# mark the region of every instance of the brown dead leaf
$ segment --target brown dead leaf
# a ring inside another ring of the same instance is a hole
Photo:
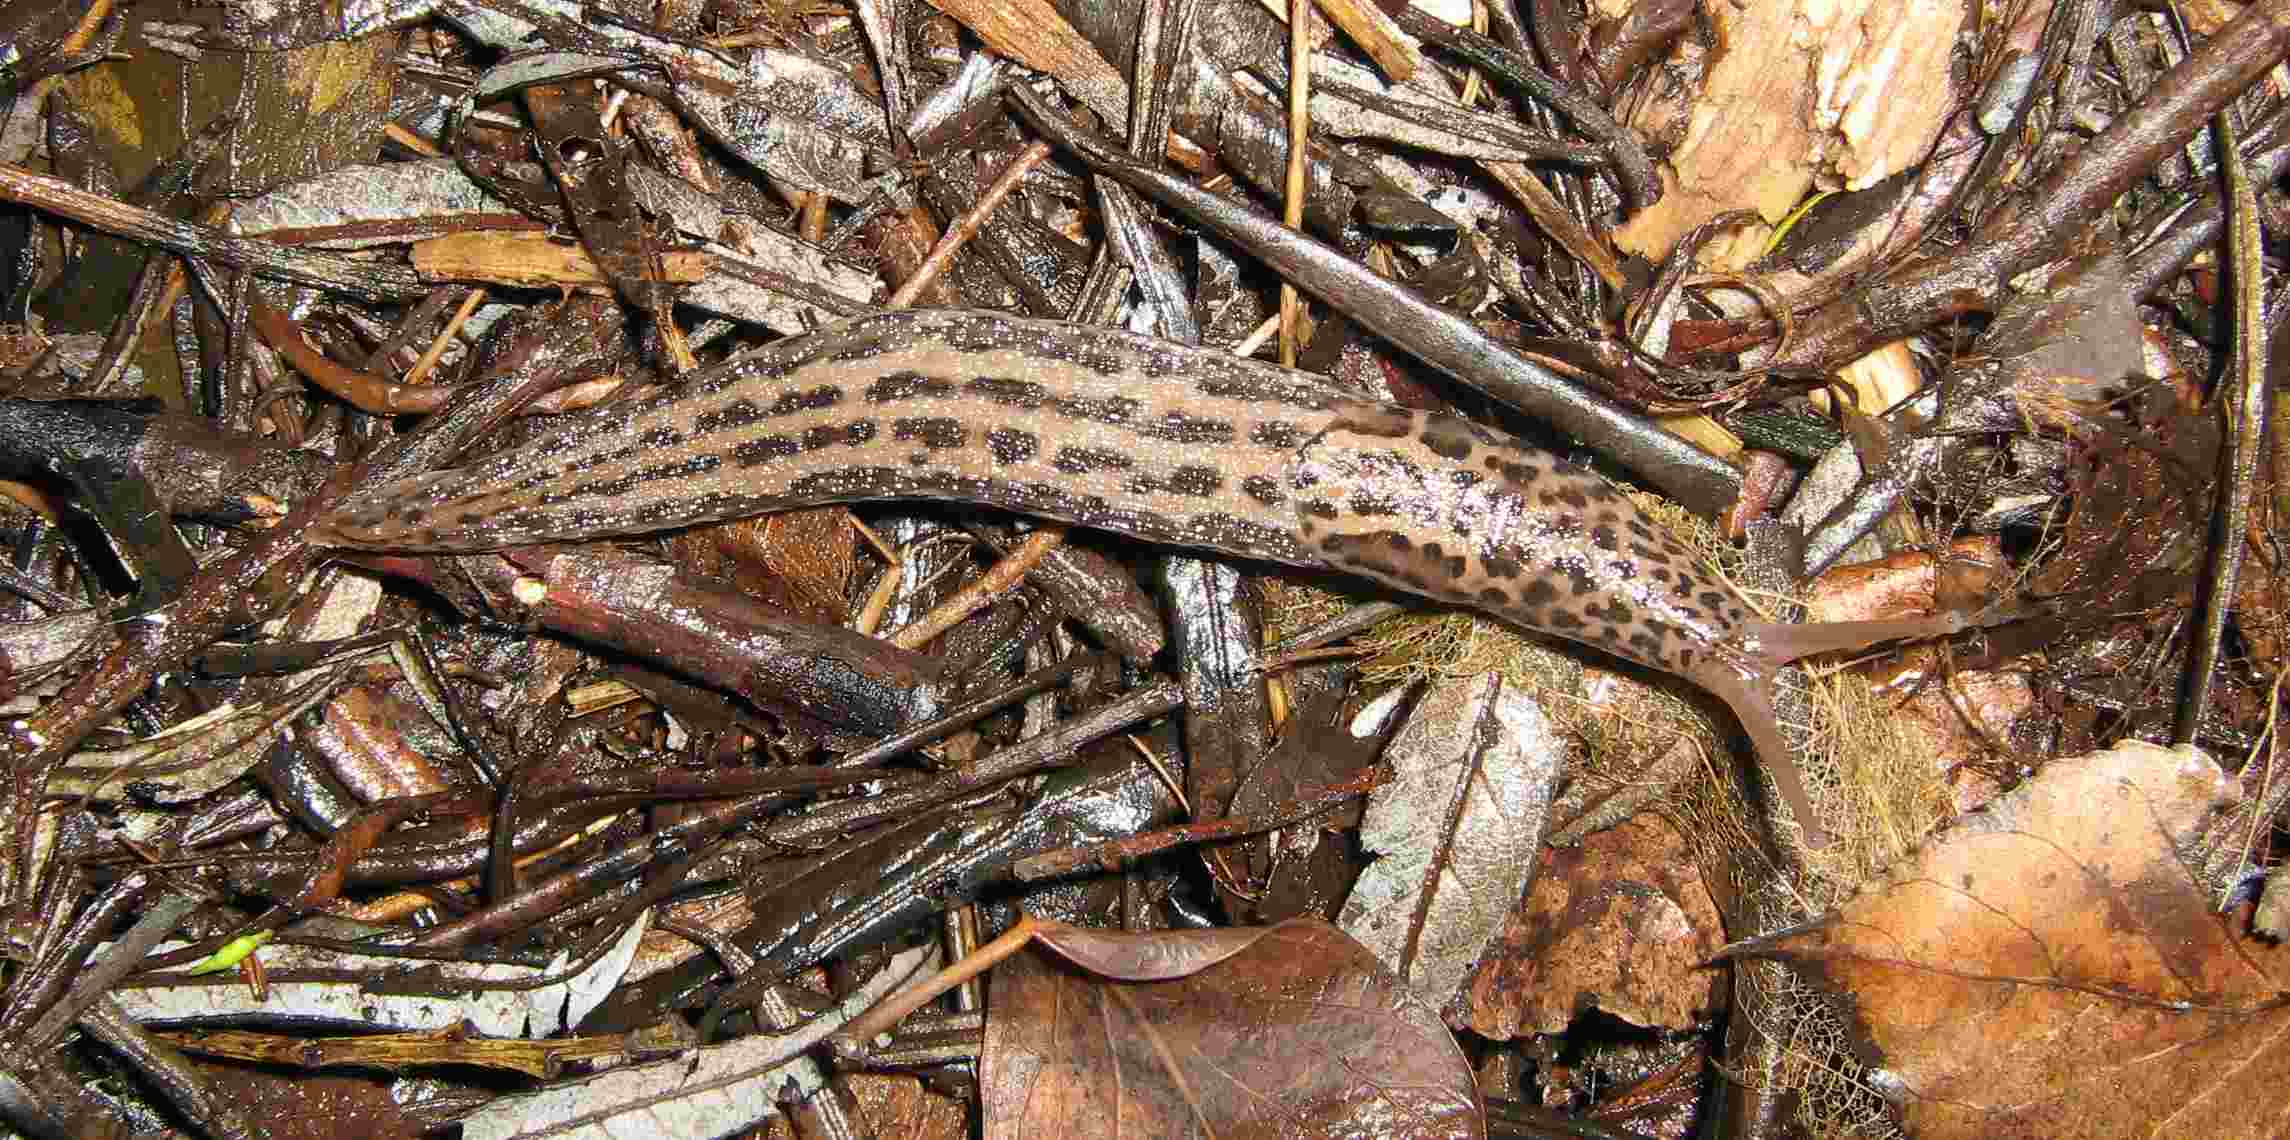
[[[1485,1128],[1468,1061],[1436,1015],[1354,941],[1323,921],[1304,917],[1261,930],[1220,932],[1253,935],[1233,954],[1185,976],[1146,982],[1104,981],[1039,950],[1017,955],[996,970],[982,1056],[981,1091],[988,1137],[1289,1136],[1479,1137]],[[1096,935],[1082,956],[1112,962],[1190,961],[1203,957],[1200,937],[1187,937],[1176,952],[1111,949],[1116,941],[1151,943],[1169,936]]]
[[[1906,1129],[1919,1137],[2272,1137],[2290,1130],[2290,1105],[2279,1092],[2290,1079],[2290,948],[2242,937],[2190,877],[2175,847],[2233,796],[2233,783],[2204,755],[2136,743],[2047,765],[2035,778],[1947,832],[1846,906],[1813,924],[1737,947],[1732,953],[1780,958],[1849,1001],[1873,1081],[1897,1102]]]
[[[783,512],[678,531],[669,540],[672,559],[700,577],[728,583],[743,593],[811,620],[840,624],[851,611],[847,593],[857,562],[856,539],[848,510],[840,505]]]
[[[1513,910],[1500,939],[1483,959],[1463,992],[1463,1019],[1468,1028],[1493,1039],[1563,1032],[1576,1015],[1593,1007],[1640,1026],[1682,1029],[1697,1025],[1715,1005],[1723,971],[1703,964],[1723,946],[1722,922],[1684,839],[1669,821],[1645,812],[1572,847],[1546,850],[1543,870]]]

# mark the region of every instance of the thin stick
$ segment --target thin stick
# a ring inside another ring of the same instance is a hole
[[[1405,84],[1422,64],[1420,56],[1382,9],[1367,0],[1317,0],[1317,5],[1323,14],[1367,54],[1394,84]]]
[[[1230,350],[1233,355],[1244,357],[1252,356],[1257,351],[1279,331],[1282,321],[1281,314],[1275,314],[1265,318],[1260,324]]]
[[[393,122],[384,125],[383,130],[385,137],[410,151],[427,158],[436,158],[445,157],[445,152],[426,139]]]
[[[924,261],[885,303],[887,309],[900,309],[910,306],[921,292],[946,269],[955,255],[981,228],[994,211],[1027,174],[1047,158],[1053,147],[1046,141],[1037,139],[1018,155],[983,192],[974,206],[945,233]]]
[[[1125,734],[1125,739],[1142,757],[1174,797],[1183,815],[1190,817],[1194,813],[1180,782],[1161,757],[1135,734]]]
[[[403,382],[409,385],[424,383],[454,336],[487,296],[486,289],[479,287],[472,290],[407,374]]]
[[[1034,882],[1092,867],[1113,873],[1144,858],[1181,845],[1214,843],[1296,826],[1326,813],[1374,790],[1393,777],[1389,766],[1376,763],[1354,779],[1318,789],[1314,794],[1273,805],[1264,812],[1177,825],[1105,842],[1058,849],[1019,859],[1012,865],[1011,873],[1019,882]]]
[[[225,233],[215,228],[181,220],[73,186],[70,182],[0,163],[0,200],[22,204],[132,242],[160,247],[183,256],[204,257],[229,267],[246,269],[261,277],[315,286],[368,301],[401,301],[419,299],[429,288],[410,267],[358,260],[344,255],[289,247],[275,242]]]
[[[1061,525],[1046,525],[1034,532],[983,574],[920,618],[900,630],[888,640],[904,649],[919,649],[931,640],[1018,587],[1033,569],[1065,540],[1067,528]]]
[[[1284,193],[1284,223],[1291,229],[1301,229],[1304,208],[1309,85],[1309,26],[1310,0],[1290,0],[1289,25],[1289,55],[1288,160]],[[1281,292],[1281,364],[1293,368],[1298,360],[1299,293],[1293,284],[1284,280]]]
[[[874,1038],[890,1029],[906,1016],[941,995],[978,976],[1022,949],[1048,924],[1024,914],[1005,933],[967,957],[951,965],[925,983],[892,996],[845,1025],[828,1039],[837,1056],[853,1058],[864,1056]]]
[[[2235,604],[2239,572],[2248,540],[2249,518],[2269,406],[2268,331],[2262,313],[2263,259],[2256,189],[2241,157],[2231,101],[2216,113],[2220,170],[2225,180],[2229,246],[2233,266],[2235,330],[2232,395],[2225,408],[2228,430],[2222,457],[2221,487],[2211,529],[2211,563],[2173,729],[2174,745],[2194,743],[2204,709],[2209,705],[2228,612]]]

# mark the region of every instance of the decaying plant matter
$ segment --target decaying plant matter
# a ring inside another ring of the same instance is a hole
[[[651,1135],[1950,1136],[2279,1135],[2285,979],[2283,700],[2290,436],[2280,252],[2290,0],[1748,3],[1293,0],[389,0],[27,0],[0,20],[0,1125],[27,1136]]]

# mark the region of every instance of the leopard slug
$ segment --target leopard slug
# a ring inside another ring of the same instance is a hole
[[[1808,799],[1774,719],[1766,685],[1787,652],[1776,627],[1755,621],[1732,589],[1701,571],[1690,551],[1605,481],[1516,439],[1460,418],[1347,397],[1304,372],[1102,328],[979,312],[907,311],[857,320],[780,342],[699,372],[671,393],[575,415],[515,450],[355,493],[319,523],[314,540],[330,545],[412,551],[469,551],[642,532],[837,501],[927,498],[988,505],[1179,546],[1361,575],[1409,593],[1467,607],[1688,679],[1725,700],[1743,722],[1811,843],[1819,841]]]

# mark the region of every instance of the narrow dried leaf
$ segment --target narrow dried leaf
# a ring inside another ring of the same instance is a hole
[[[1780,958],[1847,998],[1878,1088],[1897,1100],[1905,1127],[1919,1138],[2283,1136],[2290,1114],[2280,1091],[2289,1080],[2290,948],[2241,936],[2192,878],[2176,847],[2233,796],[2233,783],[2206,755],[2132,742],[2108,751],[2052,762],[2030,781],[1941,836],[1844,907],[1816,923],[1739,947],[1736,953]]]
[[[1377,963],[1368,950],[1318,919],[1296,919],[1268,929],[1238,954],[1180,979],[1139,983],[1102,981],[1038,953],[1020,954],[997,969],[981,1064],[987,1137],[1286,1136],[1479,1137],[1485,1130],[1467,1059],[1435,1014]]]
[[[425,280],[470,282],[519,286],[603,285],[607,278],[583,247],[559,242],[544,234],[523,232],[471,231],[417,242],[412,248],[412,263]],[[701,251],[675,250],[661,254],[661,279],[685,284],[703,280],[714,258]]]
[[[1385,753],[1398,778],[1372,795],[1361,832],[1362,845],[1383,856],[1362,874],[1337,922],[1435,1007],[1445,1006],[1502,926],[1532,874],[1566,748],[1535,701],[1490,675],[1442,680],[1426,692]]]

